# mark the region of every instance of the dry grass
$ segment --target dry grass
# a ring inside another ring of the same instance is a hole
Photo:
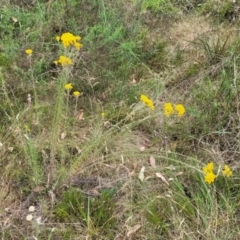
[[[172,3],[170,9],[168,0],[156,11],[150,8],[141,11],[141,3],[136,1],[120,2],[104,1],[39,1],[21,5],[7,0],[1,8],[4,26],[0,22],[1,50],[0,54],[1,106],[1,152],[0,225],[1,239],[174,239],[230,239],[239,239],[239,103],[238,70],[240,62],[237,23],[230,23],[224,17],[217,24],[206,11],[206,6],[195,8],[195,2]],[[60,55],[70,53],[55,42],[55,37],[67,31],[81,35],[84,47],[73,57],[74,65],[69,68],[56,67],[52,62]],[[184,105],[187,113],[181,118],[175,114],[169,117],[164,116],[163,105],[167,102]],[[217,179],[211,186],[205,182],[202,169],[209,161],[214,163]],[[150,109],[138,99],[141,94],[145,94],[154,101],[155,111]],[[223,177],[222,172],[223,164],[228,164],[234,173],[231,178]],[[63,87],[70,81],[74,88],[68,93]],[[34,48],[31,59],[23,51],[27,48]],[[77,101],[71,93],[77,89],[82,95]],[[29,211],[30,205],[35,207],[34,213]],[[58,21],[52,16],[58,11]],[[30,216],[34,217],[30,222],[25,219]],[[186,13],[190,3],[193,8]],[[19,46],[14,42],[17,37]]]

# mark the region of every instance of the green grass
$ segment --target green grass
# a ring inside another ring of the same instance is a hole
[[[161,239],[230,239],[239,239],[239,171],[238,167],[239,153],[239,44],[238,19],[232,20],[237,13],[237,4],[230,1],[210,1],[206,3],[199,1],[144,0],[140,1],[80,0],[19,2],[5,0],[0,8],[1,21],[0,26],[0,114],[1,118],[0,141],[1,187],[0,191],[1,239],[26,239],[33,237],[40,239]],[[83,47],[79,50],[72,47],[66,48],[55,39],[67,31],[80,37]],[[214,163],[214,173],[218,176],[212,184],[206,183],[202,169],[210,162]],[[61,55],[69,57],[74,63],[70,66],[54,65]],[[175,112],[167,117],[164,112],[164,103],[172,103]],[[148,107],[149,102],[144,103],[139,100],[144,93],[154,105],[154,111]],[[183,116],[179,117],[175,108],[178,103],[187,109]],[[222,172],[225,164],[229,165],[233,173],[231,177],[224,176]],[[33,49],[32,55],[26,55],[25,49]],[[74,87],[69,90],[64,89],[68,82]],[[73,95],[74,90],[82,94],[77,98]],[[35,212],[28,212],[31,205],[35,206]],[[34,217],[30,222],[25,219],[30,214]]]

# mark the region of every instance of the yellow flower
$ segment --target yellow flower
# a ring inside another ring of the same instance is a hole
[[[83,45],[77,42],[75,43],[74,44],[75,48],[79,50],[82,46]]]
[[[204,168],[203,166],[203,173],[205,174],[204,178],[205,182],[208,182],[206,183],[210,184],[214,182],[216,177],[218,176],[214,174],[213,169],[214,171],[214,166],[213,162],[208,163]]]
[[[81,93],[78,91],[74,91],[73,94],[77,99],[79,97]]]
[[[27,55],[32,55],[33,51],[32,49],[26,49],[25,52]]]
[[[57,36],[56,39],[57,41],[61,40],[64,47],[66,48],[72,45],[75,46],[76,49],[80,49],[82,46],[82,44],[78,42],[82,39],[81,38],[80,36],[75,36],[71,33],[67,32],[61,35],[61,37]]]
[[[204,168],[203,166],[203,171],[205,174],[210,173],[213,171],[214,167],[214,166],[213,162],[208,163]]]
[[[186,111],[183,105],[182,104],[179,104],[175,105],[175,108],[178,114],[178,117],[182,117],[185,113]]]
[[[67,90],[71,90],[73,87],[71,83],[67,83],[69,84],[66,84],[64,88]]]
[[[155,108],[153,103],[151,99],[150,99],[145,95],[142,94],[140,97],[140,100],[147,105],[150,109],[154,110],[154,108]]]
[[[212,172],[208,172],[207,175],[206,173],[204,179],[206,183],[210,184],[214,182],[217,176]]]
[[[81,39],[81,37],[79,36],[75,36],[76,41],[80,41]]]
[[[224,166],[224,170],[222,172],[224,176],[231,177],[232,176],[232,172],[230,168],[226,163]]]
[[[24,125],[26,131],[29,132],[31,131],[28,125]]]
[[[105,117],[105,113],[103,111],[101,114],[102,117]]]
[[[67,57],[63,56],[60,56],[59,59],[54,61],[54,62],[57,66],[58,63],[62,65],[63,66],[72,65],[73,63],[71,59]]]
[[[168,103],[165,103],[164,106],[164,112],[165,116],[169,117],[171,114],[174,114],[174,110],[172,105],[169,101]]]

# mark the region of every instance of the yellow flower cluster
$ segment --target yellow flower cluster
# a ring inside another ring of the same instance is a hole
[[[64,87],[67,91],[68,89],[68,93],[72,88],[73,90],[73,87],[71,83],[67,83],[67,85],[66,83]],[[79,91],[74,91],[73,94],[74,97],[78,98],[81,94]]]
[[[32,55],[33,51],[32,49],[26,49],[25,52],[27,55]]]
[[[208,163],[204,168],[203,166],[203,172],[206,174],[212,172],[213,172],[214,168],[214,166],[213,162]]]
[[[209,184],[213,183],[215,180],[217,176],[217,175],[214,174],[213,169],[214,171],[214,166],[213,162],[208,163],[203,169],[203,172],[205,176],[204,177],[205,182],[207,182]]]
[[[26,132],[30,132],[31,131],[28,125],[24,124],[26,125],[24,125]]]
[[[214,182],[217,176],[217,175],[214,174],[213,169],[214,171],[214,166],[213,162],[208,163],[203,169],[202,168],[204,175],[204,179],[206,183],[210,184]],[[222,174],[225,176],[230,177],[232,176],[232,172],[230,168],[226,163],[224,166],[224,170],[222,170]]]
[[[183,105],[182,104],[179,104],[175,105],[175,108],[177,112],[178,117],[182,117],[185,113],[186,111]]]
[[[145,95],[143,93],[140,97],[140,100],[147,105],[150,109],[154,110],[154,108],[155,108],[153,103],[151,99],[150,99]]]
[[[73,87],[71,83],[67,83],[69,84],[66,84],[64,88],[67,90],[71,90]]]
[[[233,176],[232,175],[232,172],[230,168],[226,163],[224,166],[224,170],[222,170],[223,175],[229,177]]]
[[[77,99],[79,97],[81,93],[78,91],[74,91],[73,93],[73,97],[74,95]]]
[[[164,115],[168,117],[176,112],[178,117],[182,117],[185,113],[186,112],[185,107],[181,104],[177,104],[173,106],[172,103],[168,102],[164,104]],[[174,109],[175,107],[175,111]]]
[[[83,45],[79,42],[81,39],[81,37],[79,36],[75,36],[71,33],[67,32],[65,34],[64,32],[61,36],[57,36],[56,39],[57,41],[61,41],[64,47],[66,48],[72,45],[73,46],[77,49],[79,50],[82,46]]]
[[[73,63],[71,59],[67,57],[61,55],[58,60],[55,60],[54,62],[57,66],[58,63],[62,65],[62,66],[66,66],[74,64]]]
[[[173,114],[174,114],[174,109],[171,103],[165,103],[164,106],[164,113],[167,117]]]
[[[81,39],[81,37],[79,36],[75,36],[71,33],[68,32],[64,33],[60,36],[57,36],[56,39],[57,41],[61,41],[65,49],[66,48],[70,46],[74,46],[77,49],[79,50],[82,46],[83,45],[79,42]],[[60,64],[63,66],[65,66],[72,65],[73,64],[72,60],[68,57],[64,56],[60,56],[59,59],[54,61],[55,65]]]
[[[181,104],[172,105],[172,103],[168,102],[164,104],[164,115],[168,117],[171,115],[176,113],[178,117],[182,117],[185,113],[186,111],[183,105]],[[150,109],[154,110],[155,108],[155,107],[152,100],[147,97],[147,96],[143,94],[140,96],[140,100],[147,105]]]

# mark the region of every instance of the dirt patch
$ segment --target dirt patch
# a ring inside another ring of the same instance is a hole
[[[233,42],[237,32],[236,27],[230,25],[219,28],[214,27],[211,22],[207,17],[199,16],[190,16],[185,18],[180,21],[174,23],[166,35],[167,36],[166,41],[172,44],[168,47],[170,52],[174,53],[177,49],[184,52],[185,57],[189,60],[190,59],[197,62],[206,60],[206,48],[209,48],[209,51],[216,51],[222,47],[224,47],[225,41],[226,43],[225,47]]]

